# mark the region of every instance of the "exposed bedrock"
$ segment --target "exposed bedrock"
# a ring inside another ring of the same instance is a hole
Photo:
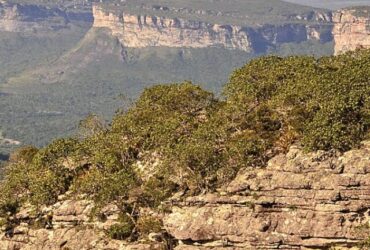
[[[327,152],[303,153],[299,147],[292,147],[286,155],[279,155],[270,160],[267,167],[262,169],[250,169],[241,171],[235,180],[226,187],[217,192],[186,198],[174,198],[166,202],[169,209],[166,213],[159,213],[164,222],[164,230],[174,238],[175,249],[249,249],[331,249],[358,249],[359,244],[370,236],[370,142],[366,141],[360,148],[341,154],[333,151]],[[42,209],[41,213],[35,214],[32,207],[24,207],[15,217],[18,224],[11,232],[4,232],[0,237],[0,249],[8,250],[25,249],[161,249],[163,243],[148,240],[141,243],[134,244],[110,239],[104,234],[104,230],[116,223],[119,210],[113,205],[104,208],[105,221],[91,220],[89,216],[94,206],[93,202],[85,198],[73,199],[67,195],[62,195],[56,204]],[[35,222],[41,218],[50,218],[43,227],[37,227]]]
[[[334,26],[333,32],[335,44],[335,53],[338,54],[359,48],[370,48],[370,7],[361,7],[353,9],[347,9],[339,11],[334,15],[333,20],[335,25]]]
[[[276,25],[272,24],[266,24],[253,27],[228,24],[223,25],[207,23],[202,21],[195,21],[178,18],[173,18],[154,16],[140,15],[136,15],[125,13],[110,12],[98,5],[93,5],[94,27],[107,28],[111,30],[112,34],[118,38],[125,47],[129,47],[138,48],[156,46],[201,48],[208,47],[221,47],[231,49],[237,49],[250,52],[265,52],[269,46],[275,46],[279,44],[293,42],[297,43],[309,40],[319,40],[322,42],[327,42],[332,40],[331,31],[331,16],[322,16],[319,22],[314,24],[300,23],[289,23]]]

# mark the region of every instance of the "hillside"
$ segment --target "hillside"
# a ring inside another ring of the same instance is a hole
[[[6,79],[23,71],[37,66],[41,64],[46,64],[56,59],[67,50],[73,47],[83,36],[86,31],[90,28],[92,21],[92,15],[89,15],[84,12],[78,12],[79,18],[75,16],[77,13],[70,12],[56,8],[47,8],[42,6],[28,5],[10,4],[6,2],[0,2],[0,30],[1,34],[0,39],[0,84],[7,80]]]
[[[282,55],[297,54],[328,55],[333,53],[333,46],[326,23],[328,16],[326,11],[276,1],[272,6],[265,1],[254,1],[237,1],[233,4],[218,0],[216,5],[211,1],[192,2],[192,8],[186,7],[187,1],[158,1],[153,4],[134,1],[119,2],[120,6],[104,3],[104,13],[108,13],[112,8],[116,12],[123,8],[133,13],[152,13],[169,17],[180,16],[188,18],[189,23],[195,20],[202,26],[212,25],[216,26],[230,21],[233,26],[238,25],[238,21],[244,20],[250,45],[245,51],[240,51],[237,46],[230,51],[227,31],[229,26],[222,28],[222,33],[214,44],[197,47],[178,45],[162,46],[130,47],[122,41],[120,34],[115,34],[110,27],[92,27],[92,5],[83,1],[34,1],[35,5],[28,1],[14,1],[2,2],[1,7],[3,14],[0,23],[12,25],[3,25],[0,38],[0,103],[3,108],[0,113],[0,123],[8,136],[26,144],[46,145],[51,139],[75,133],[78,120],[92,112],[101,115],[108,120],[123,101],[118,96],[126,96],[135,99],[145,87],[160,83],[176,82],[188,79],[218,94],[233,68],[238,67],[253,58],[262,54],[271,53]],[[260,11],[256,15],[249,10],[251,6]],[[169,11],[157,6],[168,5]],[[257,28],[256,23],[266,24]],[[206,29],[201,29],[199,38]],[[145,34],[138,32],[139,37]]]
[[[111,122],[107,122],[92,114],[79,123],[79,134],[74,137],[59,139],[42,148],[24,147],[12,154],[0,187],[0,214],[3,233],[0,246],[7,249],[31,248],[79,248],[86,246],[96,249],[206,249],[230,247],[237,249],[261,249],[302,248],[315,249],[369,247],[369,201],[370,75],[370,50],[360,50],[339,55],[316,58],[309,56],[291,56],[286,58],[271,56],[254,59],[231,74],[220,98],[190,82],[154,86],[146,89],[129,109],[118,110]]]

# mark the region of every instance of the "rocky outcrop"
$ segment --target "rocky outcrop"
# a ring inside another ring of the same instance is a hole
[[[45,208],[39,213],[35,214],[32,207],[24,207],[15,217],[18,222],[18,226],[8,231],[0,237],[0,249],[5,250],[14,250],[18,249],[27,250],[43,249],[51,250],[84,249],[82,250],[109,249],[140,250],[150,250],[161,249],[161,244],[157,243],[148,243],[144,244],[140,243],[132,244],[126,242],[109,239],[103,231],[116,222],[118,210],[113,206],[109,206],[105,209],[104,213],[107,218],[104,222],[98,221],[92,221],[89,216],[93,208],[93,203],[88,200],[71,200],[61,195],[62,200],[50,207]]]
[[[347,249],[357,246],[365,237],[369,237],[370,233],[368,228],[370,221],[370,145],[368,141],[361,149],[353,150],[342,155],[332,152],[321,152],[305,154],[297,147],[292,147],[287,155],[279,155],[271,160],[266,169],[245,170],[227,187],[223,193],[211,194],[188,198],[184,201],[178,202],[173,208],[172,213],[165,218],[165,225],[169,233],[179,240],[183,241],[184,245],[180,245],[177,249],[210,249],[215,246],[221,248],[227,246],[233,249],[328,249],[332,247],[340,247]]]
[[[29,4],[21,4],[9,3],[5,1],[0,1],[0,31],[17,32],[38,32],[62,29],[68,27],[68,24],[72,22],[85,22],[89,23],[92,22],[92,17],[91,13],[81,11],[77,12],[69,11],[61,9]]]
[[[184,198],[178,195],[166,202],[167,212],[161,215],[164,222],[164,230],[173,237],[176,244],[175,249],[183,250],[194,249],[331,249],[355,249],[365,239],[370,236],[370,141],[362,143],[362,147],[342,154],[334,151],[326,152],[322,151],[306,154],[297,146],[292,147],[286,155],[279,155],[270,160],[267,167],[262,169],[247,169],[240,172],[235,180],[217,192]],[[150,237],[145,241],[135,244],[109,239],[103,231],[116,223],[119,211],[116,206],[110,205],[103,209],[104,220],[91,220],[89,216],[95,204],[83,197],[73,199],[68,194],[59,197],[59,201],[52,206],[43,208],[40,213],[34,213],[32,207],[25,207],[12,219],[18,222],[15,227],[5,232],[0,238],[0,249],[9,250],[24,249],[160,249],[166,246],[156,241],[156,237]]]
[[[120,41],[126,47],[141,48],[154,46],[177,47],[203,48],[208,47],[221,47],[229,49],[237,49],[250,52],[264,52],[270,46],[274,46],[282,43],[295,42],[301,42],[313,39],[325,42],[332,40],[330,24],[331,16],[325,15],[317,18],[318,20],[316,24],[294,23],[295,22],[278,25],[265,24],[254,27],[242,26],[227,24],[215,24],[199,21],[186,20],[181,18],[172,18],[156,16],[139,15],[135,15],[123,12],[111,11],[106,10],[99,5],[93,5],[94,27],[99,28],[108,28]],[[321,25],[320,22],[325,23],[325,25]]]
[[[215,46],[222,46],[228,48],[237,48],[242,50],[249,51],[251,47],[251,42],[247,32],[242,27],[236,26],[211,24],[174,18],[169,18],[150,16],[140,16],[123,13],[119,15],[107,12],[98,6],[93,6],[94,23],[93,27],[103,28],[107,28],[111,30],[113,36],[118,37],[122,44],[126,47],[140,48],[154,46],[181,47],[188,47],[201,48]]]
[[[360,7],[358,8],[341,10],[334,14],[333,20],[335,24],[334,27],[333,32],[335,44],[335,53],[338,54],[359,48],[370,48],[370,7]]]

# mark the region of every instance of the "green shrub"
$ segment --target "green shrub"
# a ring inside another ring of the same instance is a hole
[[[0,204],[0,216],[3,217],[7,217],[7,216],[16,214],[17,210],[18,212],[19,206],[20,205],[17,201],[9,199],[10,200],[2,200]]]
[[[157,233],[161,232],[162,228],[162,222],[158,219],[152,216],[143,216],[139,218],[137,222],[137,228],[141,235],[144,236],[144,235],[148,235],[151,233]]]
[[[320,149],[327,150],[332,148],[344,151],[357,146],[369,131],[370,124],[369,119],[370,74],[369,69],[370,51],[363,51],[352,52],[336,57],[325,57],[317,60],[312,57],[293,57],[281,58],[272,56],[254,60],[242,68],[234,72],[225,90],[229,108],[231,112],[230,116],[236,129],[253,128],[257,134],[272,132],[275,136],[271,140],[280,139],[288,131],[303,143],[308,150],[316,150]],[[252,114],[262,106],[270,113],[269,117],[276,117],[269,121]],[[256,127],[260,122],[266,122],[261,126]],[[266,125],[273,129],[265,129]],[[281,124],[278,126],[270,126],[275,124]]]
[[[137,184],[137,180],[134,174],[130,171],[128,172],[124,169],[114,173],[110,173],[102,171],[96,168],[94,168],[78,179],[75,184],[74,188],[76,192],[84,194],[88,194],[95,202],[96,206],[101,207],[108,204],[112,202],[116,202],[120,205],[129,198],[128,195],[131,189],[135,188]]]
[[[61,139],[55,141],[45,148],[38,150],[29,147],[21,149],[13,155],[12,161],[8,165],[5,170],[6,176],[2,184],[2,192],[0,195],[0,200],[3,204],[12,203],[21,203],[28,201],[37,206],[51,204],[56,202],[58,196],[67,191],[73,177],[71,172],[63,166],[63,163],[70,154],[75,153],[78,143],[75,139]]]
[[[119,218],[119,222],[118,223],[113,225],[108,229],[106,233],[110,238],[118,240],[124,240],[130,237],[132,234],[135,227],[135,225],[131,218],[127,215],[125,214],[121,214]]]
[[[24,146],[26,147],[22,147],[16,150],[10,155],[9,160],[11,162],[18,162],[31,163],[34,157],[38,151],[38,149],[32,146]]]
[[[130,110],[126,113],[117,115],[113,120],[112,127],[112,131],[124,137],[126,141],[130,143],[132,147],[136,148],[140,147],[141,150],[147,150],[155,148],[160,148],[173,145],[183,138],[189,135],[203,120],[209,111],[216,108],[217,102],[213,95],[197,86],[192,85],[189,81],[181,84],[163,85],[159,85],[145,90],[141,96]]]
[[[142,192],[139,193],[140,197],[139,198],[140,204],[145,206],[152,207],[158,207],[161,203],[163,201],[171,196],[178,188],[178,186],[173,182],[167,178],[165,178],[166,174],[160,173],[163,175],[157,177],[155,176],[149,179],[143,183],[142,188]]]

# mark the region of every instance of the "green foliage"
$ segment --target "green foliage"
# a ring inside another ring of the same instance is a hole
[[[168,179],[164,177],[163,172],[161,175],[152,177],[143,183],[141,192],[139,193],[140,197],[139,199],[141,204],[151,207],[157,207],[161,205],[161,202],[170,197],[173,193],[175,191],[179,188],[178,187],[175,183]]]
[[[96,115],[92,114],[91,114],[84,119],[85,120],[80,121],[79,126],[79,132],[80,134],[83,138],[92,136],[93,135],[103,131],[104,130],[106,126],[102,120],[101,118]]]
[[[160,231],[161,221],[140,213],[147,208],[160,209],[161,203],[176,192],[192,194],[216,189],[230,182],[241,168],[263,167],[271,157],[286,150],[293,143],[300,143],[310,150],[326,150],[335,149],[343,151],[356,147],[369,133],[370,125],[370,50],[350,52],[341,56],[317,58],[301,56],[283,58],[272,56],[257,59],[234,72],[225,88],[223,100],[216,99],[214,95],[188,82],[178,84],[160,85],[147,89],[128,111],[117,113],[109,127],[92,116],[82,123],[87,132],[78,139],[60,139],[41,149],[26,147],[13,154],[6,170],[6,178],[1,185],[0,208],[3,214],[15,213],[20,204],[28,201],[38,206],[54,203],[59,195],[69,190],[76,194],[86,195],[95,201],[97,215],[105,205],[115,203],[121,211],[120,222],[109,229],[106,233],[115,239],[137,239],[153,230]]]
[[[77,180],[74,187],[75,191],[79,193],[88,194],[95,202],[98,207],[101,207],[111,202],[116,202],[121,205],[123,201],[126,201],[129,197],[129,192],[137,185],[137,181],[135,175],[131,171],[127,171],[124,169],[114,173],[104,172],[104,170],[99,170],[95,168],[86,173]]]
[[[111,226],[106,232],[109,237],[113,239],[120,240],[124,240],[128,238],[132,235],[135,225],[131,218],[127,215],[125,214],[121,214],[119,218],[118,223]]]
[[[48,146],[40,150],[30,147],[22,148],[14,153],[9,164],[5,169],[6,177],[2,184],[3,189],[0,200],[4,200],[4,205],[10,200],[14,203],[29,201],[36,205],[50,204],[56,201],[57,196],[65,192],[68,188],[73,174],[64,166],[66,158],[72,155],[77,149],[78,142],[73,139],[61,139],[55,141]]]
[[[311,150],[323,149],[325,150],[333,148],[341,150],[347,150],[357,145],[365,136],[369,129],[369,98],[370,94],[369,51],[358,51],[335,57],[324,57],[318,60],[312,57],[290,57],[286,58],[272,57],[267,57],[255,60],[235,72],[232,76],[225,92],[228,99],[228,104],[234,112],[233,119],[239,127],[249,127],[245,122],[253,120],[244,118],[262,107],[267,109],[271,117],[277,117],[272,121],[268,121],[262,126],[280,124],[278,127],[272,126],[273,135],[280,137],[288,131],[293,131],[306,147]],[[260,123],[267,121],[256,117]]]
[[[0,208],[0,216],[3,217],[7,217],[9,215],[13,215],[17,212],[19,207],[19,203],[16,202],[12,200],[8,200],[5,202],[1,201]]]
[[[137,222],[137,228],[141,235],[148,235],[151,233],[157,233],[161,232],[162,228],[162,224],[160,220],[151,216],[141,216]]]
[[[363,241],[360,245],[360,249],[365,249],[363,250],[370,248],[370,235],[368,238]]]
[[[38,151],[38,149],[32,146],[24,146],[26,147],[22,147],[14,151],[10,156],[9,161],[12,162],[18,162],[31,163],[33,158]]]
[[[112,131],[125,135],[126,139],[131,145],[135,145],[145,150],[161,147],[171,146],[189,135],[202,121],[203,114],[206,114],[216,107],[217,102],[214,98],[213,94],[203,90],[199,87],[193,85],[189,82],[176,85],[161,85],[145,90],[133,108],[126,113],[116,116],[113,121],[112,127]]]

